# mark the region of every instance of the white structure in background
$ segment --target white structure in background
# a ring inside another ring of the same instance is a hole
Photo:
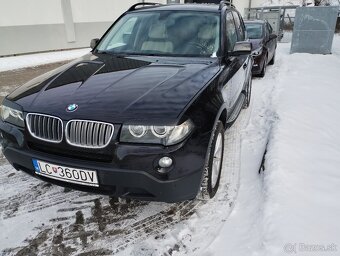
[[[91,39],[101,37],[110,25],[125,11],[132,5],[138,2],[144,2],[140,0],[47,0],[0,0],[0,56],[63,49],[67,49],[84,47],[88,47]],[[234,0],[234,3],[239,11],[243,14],[243,9],[249,7],[249,2],[252,2],[252,7],[260,5],[264,0]],[[177,2],[184,3],[186,0],[150,0],[150,2],[168,3]]]

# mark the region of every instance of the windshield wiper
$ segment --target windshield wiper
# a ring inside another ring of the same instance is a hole
[[[101,54],[105,54],[114,56],[119,57],[125,57],[128,55],[126,54],[121,53],[117,53],[110,51],[98,51],[98,49],[95,53]]]

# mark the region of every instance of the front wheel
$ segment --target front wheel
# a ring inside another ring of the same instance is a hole
[[[224,148],[224,127],[221,121],[218,121],[215,126],[210,144],[208,149],[209,151],[207,157],[205,166],[201,185],[201,189],[199,197],[202,199],[208,199],[214,197],[218,189],[221,176]]]

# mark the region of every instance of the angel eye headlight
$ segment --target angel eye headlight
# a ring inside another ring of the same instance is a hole
[[[9,107],[5,105],[1,105],[0,108],[0,116],[2,121],[10,123],[17,126],[24,127],[25,125],[24,121],[23,112],[19,110]]]
[[[168,126],[152,126],[152,129],[151,127],[152,132],[156,137],[163,138],[167,135],[169,129]]]
[[[123,125],[120,137],[121,142],[133,143],[156,144],[162,144],[166,146],[176,144],[182,141],[190,135],[194,128],[194,126],[191,120],[188,120],[177,126],[154,126],[132,125]]]
[[[140,125],[136,126],[129,125],[129,131],[133,137],[140,138],[144,136],[146,132],[147,127],[143,126]]]

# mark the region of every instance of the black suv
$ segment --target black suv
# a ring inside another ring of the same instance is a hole
[[[100,40],[91,40],[93,51],[81,58],[28,82],[5,98],[2,104],[0,125],[3,153],[15,168],[52,183],[77,189],[116,196],[171,202],[195,198],[198,194],[203,198],[214,197],[219,185],[224,147],[224,131],[237,117],[242,108],[248,107],[251,93],[251,71],[252,63],[250,42],[245,42],[245,26],[239,13],[228,3],[222,1],[220,5],[195,4],[177,5],[165,5],[142,3],[134,5],[113,24]]]

